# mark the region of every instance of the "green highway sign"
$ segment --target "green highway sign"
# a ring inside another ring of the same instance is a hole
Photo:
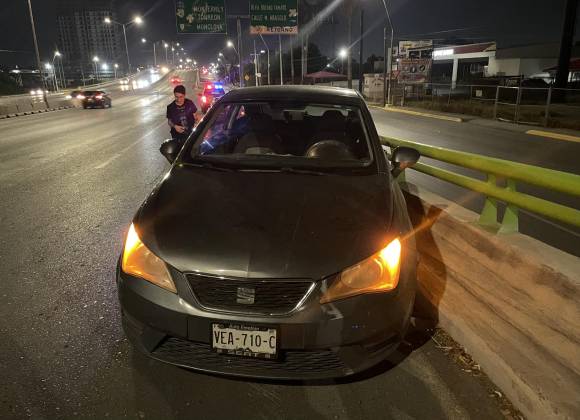
[[[205,34],[211,33],[218,34],[227,34],[225,0],[176,0],[176,20],[178,33]]]
[[[298,34],[298,0],[250,0],[250,15],[251,23],[250,30],[251,34],[277,34],[281,35],[288,34]]]

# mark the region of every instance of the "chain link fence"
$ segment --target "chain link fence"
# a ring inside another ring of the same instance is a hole
[[[392,93],[392,104],[402,106],[417,107],[439,111],[470,115],[519,123],[538,125],[546,127],[568,128],[580,130],[580,89],[570,89],[527,87],[516,87],[493,85],[476,85],[428,83],[424,84],[400,84],[394,85]]]

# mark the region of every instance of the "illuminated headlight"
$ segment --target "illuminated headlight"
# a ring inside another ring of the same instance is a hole
[[[68,99],[72,99],[72,96],[70,95],[66,95],[66,97],[64,98]]]
[[[131,224],[127,236],[124,249],[121,268],[124,273],[141,278],[150,282],[171,292],[176,293],[176,288],[172,279],[164,262],[147,248],[141,241],[133,224]]]
[[[360,263],[348,268],[341,272],[326,291],[322,297],[319,303],[326,303],[358,295],[372,293],[387,292],[395,289],[398,285],[400,270],[401,248],[400,239],[396,238],[383,249]]]
[[[31,90],[30,93],[31,95],[35,95],[36,93],[36,91],[35,90]]]

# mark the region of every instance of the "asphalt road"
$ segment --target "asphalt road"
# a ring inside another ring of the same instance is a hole
[[[390,136],[436,146],[479,154],[571,173],[580,174],[580,143],[533,136],[524,133],[532,127],[479,119],[474,119],[464,123],[460,123],[404,114],[388,112],[376,108],[370,109],[380,135]],[[520,232],[574,255],[580,256],[580,230],[520,209]],[[416,171],[408,171],[407,180],[432,191],[473,211],[480,212],[483,207],[484,199],[481,195]],[[575,208],[580,209],[580,199],[558,193],[519,183],[517,187],[519,191]],[[468,170],[422,157],[420,161],[484,180],[486,176],[475,171]],[[500,205],[500,215],[505,207]]]
[[[497,419],[504,418],[485,383],[466,372],[425,336],[417,335],[394,356],[394,360],[352,381],[320,383],[276,383],[249,381],[200,374],[153,361],[133,351],[122,332],[114,278],[115,266],[126,230],[136,209],[169,167],[157,148],[169,132],[163,115],[171,93],[166,80],[149,91],[140,91],[113,98],[113,108],[102,110],[72,109],[0,121],[0,188],[2,240],[0,244],[0,334],[0,419],[108,418],[285,419],[437,419],[452,418]]]

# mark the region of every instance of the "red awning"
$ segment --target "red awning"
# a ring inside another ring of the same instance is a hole
[[[317,72],[308,74],[305,76],[306,78],[317,79],[342,79],[346,78],[346,75],[334,73],[326,71],[321,71]]]

